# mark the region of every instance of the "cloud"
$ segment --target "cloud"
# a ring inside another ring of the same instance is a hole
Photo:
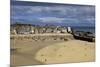
[[[21,22],[23,20],[31,22],[33,21],[33,23],[39,22],[42,23],[40,22],[51,23],[74,23],[72,24],[77,23],[94,23],[95,21],[95,9],[94,7],[86,6],[69,6],[65,5],[55,6],[24,6],[15,5],[11,6],[11,19],[20,20],[21,18]]]
[[[95,22],[95,18],[93,17],[89,18],[86,18],[85,21],[87,22],[94,23]]]
[[[63,20],[65,20],[65,18],[61,18],[53,17],[43,17],[38,19],[41,20],[43,22],[50,23],[52,23],[57,22],[55,23],[59,22],[57,23],[62,23]]]
[[[69,17],[67,16],[72,17],[80,16],[81,17],[94,16],[95,11],[94,7],[81,7],[67,6],[14,6],[12,7],[13,11],[13,12],[20,13],[24,14],[22,13],[27,14],[36,14],[36,13],[44,15],[43,14],[45,15],[46,14],[54,16],[52,15],[60,16],[58,15],[65,16]]]

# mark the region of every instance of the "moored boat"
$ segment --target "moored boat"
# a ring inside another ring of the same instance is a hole
[[[92,42],[96,41],[95,40],[95,35],[93,33],[89,32],[80,31],[76,31],[72,33],[73,37],[76,39],[87,41]]]

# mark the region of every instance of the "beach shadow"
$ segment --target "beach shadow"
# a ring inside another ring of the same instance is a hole
[[[16,59],[11,59],[12,63],[14,60],[15,62],[21,61],[21,58],[25,58],[27,60],[25,61],[26,63],[24,63],[22,62],[22,63],[15,63],[15,64],[10,64],[15,66],[44,65],[45,63],[42,62],[35,59],[37,52],[44,48],[48,46],[50,46],[54,44],[48,44],[48,42],[43,44],[43,45],[40,43],[40,45],[38,45],[39,47],[33,47],[33,49],[28,51],[28,52],[22,52],[20,51],[22,48],[13,49],[11,50],[11,55],[18,56],[18,57],[21,57],[17,59],[18,61],[16,61]],[[56,43],[58,43],[57,41]],[[28,59],[28,60],[27,59]]]
[[[42,65],[43,63],[35,59],[33,54],[29,54],[20,52],[16,52],[15,54],[14,52],[10,54],[16,56],[21,57],[17,59],[15,58],[16,59],[11,59],[12,62],[15,62],[14,64],[11,64],[12,67],[20,66],[24,66],[37,65]],[[17,62],[21,61],[21,58],[25,58],[23,59],[27,61],[23,61],[24,62],[17,64],[19,63],[16,64],[16,62]],[[17,61],[18,59],[19,61]]]

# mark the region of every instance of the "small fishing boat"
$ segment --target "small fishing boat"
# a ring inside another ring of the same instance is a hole
[[[87,41],[92,42],[96,41],[95,40],[95,35],[93,33],[89,32],[80,31],[76,31],[72,33],[73,37],[76,39]]]

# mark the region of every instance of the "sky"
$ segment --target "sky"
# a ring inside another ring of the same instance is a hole
[[[32,2],[27,2],[17,1],[13,1],[15,2],[11,2],[11,24],[17,22],[32,24],[49,24],[60,25],[79,26],[94,26],[95,24],[95,6],[91,5],[80,5],[68,4],[64,4],[48,3]]]
[[[78,4],[82,4],[95,5],[96,4],[95,0],[12,0],[15,1],[31,1],[32,3],[32,1],[45,2],[50,2],[63,3],[69,3]]]

